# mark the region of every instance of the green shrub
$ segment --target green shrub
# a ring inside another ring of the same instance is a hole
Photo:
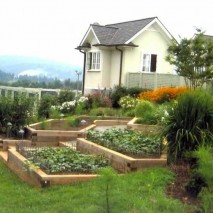
[[[58,98],[58,102],[60,105],[65,102],[73,101],[75,98],[75,93],[73,91],[69,90],[63,90],[61,91],[60,92]]]
[[[127,88],[127,94],[133,97],[137,98],[140,93],[144,91],[147,91],[147,89],[145,89],[138,87],[130,87],[132,88]]]
[[[1,130],[6,129],[8,121],[9,122],[11,123],[11,119],[10,114],[12,106],[12,101],[11,97],[8,97],[0,96],[0,120]]]
[[[38,111],[38,117],[41,118],[49,118],[50,116],[51,110],[51,106],[53,105],[57,105],[57,97],[49,94],[47,94],[43,96],[42,97],[39,104]]]
[[[203,210],[203,212],[212,212],[213,206],[212,199],[213,201],[213,148],[209,146],[201,146],[195,151],[191,154],[197,159],[197,166],[194,170],[194,174],[191,179],[187,185],[187,186],[189,190],[189,185],[191,187],[190,189],[197,193],[198,196],[198,193],[201,200],[201,206]]]
[[[126,96],[124,95],[128,95],[127,92],[127,88],[122,86],[118,86],[114,87],[111,94],[110,93],[110,97],[112,100],[112,107],[117,108],[119,108],[120,107],[119,102],[120,98]]]
[[[31,97],[26,97],[26,94],[22,93],[24,94],[20,94],[16,95],[12,100],[12,97],[8,96],[9,97],[0,97],[0,124],[1,128],[6,130],[7,128],[7,124],[9,121],[12,125],[10,129],[14,135],[17,135],[17,131],[18,131],[30,122],[30,118],[34,116],[33,113],[34,113],[33,109],[34,105],[34,99]]]
[[[147,112],[145,113],[143,117],[139,118],[134,122],[137,124],[144,124],[151,125],[155,125],[157,124],[159,119],[158,120],[158,115],[154,112],[156,111],[151,110],[153,111]]]
[[[145,114],[153,111],[154,107],[154,106],[151,102],[147,101],[143,100],[145,101],[140,101],[135,108],[135,116],[138,117],[143,117],[144,115]]]
[[[78,117],[68,117],[67,120],[68,125],[72,127],[79,127],[81,123],[81,119]]]
[[[156,104],[152,104],[151,102],[147,101],[142,101],[142,104],[141,102],[136,106],[135,113],[136,117],[138,117],[138,118],[135,123],[139,124],[158,125],[163,125],[167,116],[168,116],[168,112],[169,110],[173,105],[172,103]]]
[[[41,123],[39,125],[40,129],[43,130],[47,130],[50,126],[50,122],[49,122],[45,120],[41,121]]]
[[[86,114],[88,113],[89,107],[89,102],[88,97],[82,96],[77,100],[77,104],[75,108],[75,114],[79,115]]]
[[[196,150],[200,144],[204,141],[212,141],[213,127],[213,97],[205,92],[203,91],[192,91],[194,92],[189,92],[182,95],[178,98],[177,103],[174,108],[169,111],[169,114],[163,134],[167,138],[168,144],[168,162],[176,162],[180,161],[184,159],[184,153],[191,151]]]
[[[56,119],[60,119],[62,114],[61,113],[59,107],[55,106],[51,106],[50,111],[50,118]]]
[[[16,95],[12,101],[12,102],[9,114],[10,116],[10,121],[12,124],[11,130],[14,135],[15,135],[19,134],[17,132],[24,127],[24,126],[29,124],[30,120],[30,119],[33,115],[34,99],[31,97],[26,97],[26,94],[18,94],[20,95]]]
[[[119,108],[120,107],[119,100],[123,97],[128,95],[132,97],[138,97],[139,93],[143,92],[141,91],[146,91],[146,89],[141,88],[137,87],[129,88],[122,86],[115,86],[112,91],[110,95],[110,97],[112,100],[112,107],[117,108]]]
[[[98,107],[100,108],[95,108],[90,110],[89,115],[92,116],[113,116],[117,117],[121,115],[121,110],[110,108]]]
[[[124,112],[122,114],[125,116],[130,117],[134,117],[135,115],[135,108],[129,108],[131,109],[121,110]]]

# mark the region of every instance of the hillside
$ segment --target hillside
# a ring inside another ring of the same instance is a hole
[[[64,64],[59,62],[52,61],[44,59],[30,57],[20,56],[0,56],[0,70],[4,72],[14,74],[15,76],[16,77],[21,75],[36,76],[45,76],[51,78],[56,78],[62,80],[70,78],[73,81],[77,80],[77,76],[75,72],[75,70],[82,71],[82,69],[79,65],[79,67],[68,64]],[[80,78],[82,77],[81,75]]]

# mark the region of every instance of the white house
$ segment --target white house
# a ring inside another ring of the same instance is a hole
[[[167,54],[167,50],[174,38],[156,16],[151,18],[130,21],[102,26],[97,23],[91,24],[77,49],[84,54],[83,92],[87,93],[92,90],[101,89],[107,89],[112,88],[117,85],[126,85],[127,74],[132,72],[149,73],[167,73],[174,74],[174,67],[164,60]]]

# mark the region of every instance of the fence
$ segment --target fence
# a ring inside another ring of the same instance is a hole
[[[148,73],[137,72],[133,73],[129,73],[127,74],[126,85],[128,88],[135,87],[139,87],[143,88],[152,89],[154,90],[160,87],[164,87],[167,86],[172,87],[181,86],[185,86],[185,82],[183,77],[181,76],[176,75],[172,74],[168,74],[152,73]]]

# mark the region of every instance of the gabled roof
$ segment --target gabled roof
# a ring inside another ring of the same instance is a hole
[[[96,45],[99,46],[99,45],[108,46],[122,45],[135,46],[137,46],[132,43],[133,38],[134,38],[145,30],[152,24],[156,22],[160,25],[161,29],[166,33],[168,37],[173,38],[171,34],[169,32],[158,19],[157,17],[153,17],[149,18],[137,20],[125,22],[120,23],[110,24],[104,26],[97,24],[92,24],[85,35],[79,47],[77,48],[79,49],[86,43],[84,42],[88,42],[86,39],[90,32],[92,31],[98,42]]]

